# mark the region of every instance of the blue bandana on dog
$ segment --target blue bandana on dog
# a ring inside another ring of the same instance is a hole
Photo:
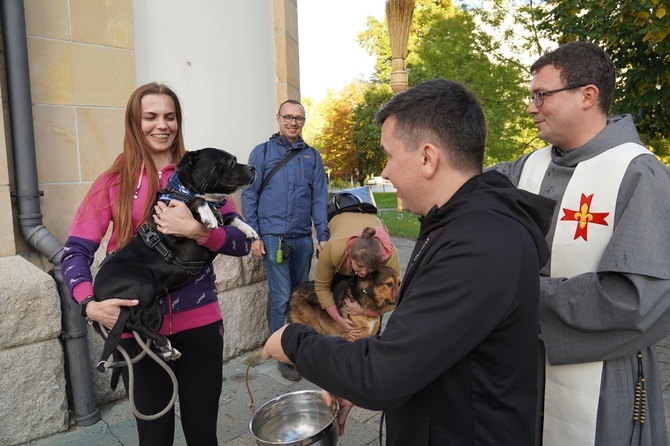
[[[171,200],[175,199],[184,202],[195,197],[195,195],[187,188],[182,184],[176,172],[169,177],[167,187],[158,192],[160,193],[158,200],[163,201],[167,203]],[[224,206],[228,201],[224,199],[218,202],[208,201],[207,202],[209,206],[217,210]]]

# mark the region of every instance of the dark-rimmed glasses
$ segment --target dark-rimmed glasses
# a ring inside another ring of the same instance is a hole
[[[557,92],[570,90],[580,88],[585,86],[589,84],[583,84],[581,85],[569,86],[563,88],[540,92],[531,93],[528,98],[529,104],[532,100],[536,107],[541,107],[544,103],[544,97]]]
[[[284,122],[284,123],[288,124],[292,122],[291,121],[295,120],[297,124],[304,124],[306,118],[302,116],[295,116],[287,114],[285,115],[280,115]]]

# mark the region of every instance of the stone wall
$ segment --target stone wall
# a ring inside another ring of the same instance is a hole
[[[44,436],[67,428],[69,419],[64,370],[64,354],[59,338],[61,327],[60,302],[54,278],[19,256],[0,257],[0,357],[0,394],[2,398],[0,409],[0,444],[9,445]]]
[[[219,301],[222,309],[224,325],[224,361],[262,345],[270,334],[267,321],[269,292],[266,277],[266,272],[261,260],[250,254],[246,257],[238,258],[219,255],[215,260],[215,265],[217,276],[217,288],[219,292]]]

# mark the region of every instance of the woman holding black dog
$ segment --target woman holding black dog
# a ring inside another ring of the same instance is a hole
[[[316,295],[321,305],[336,322],[346,329],[349,336],[354,339],[360,336],[361,329],[354,328],[351,320],[341,316],[335,304],[332,290],[341,281],[349,278],[354,275],[364,277],[378,269],[380,265],[385,265],[394,269],[400,274],[398,251],[392,243],[389,235],[381,220],[375,214],[345,211],[333,216],[329,222],[330,237],[319,256],[316,269],[314,286]],[[351,314],[363,314],[364,310],[354,302],[349,302],[345,305]],[[391,310],[391,306],[382,307],[380,314],[366,314],[370,316],[379,316]]]
[[[195,219],[185,204],[174,200],[167,206],[160,202],[152,209],[157,191],[167,186],[167,181],[185,152],[182,129],[182,113],[179,99],[173,91],[165,85],[150,83],[138,87],[130,97],[126,110],[123,152],[109,169],[96,179],[76,214],[66,244],[62,264],[63,275],[74,300],[82,305],[82,314],[108,328],[112,327],[119,316],[121,306],[135,306],[138,300],[110,299],[98,302],[93,295],[91,266],[96,252],[111,223],[113,228],[107,247],[107,253],[121,248],[136,234],[139,226],[155,211],[154,220],[160,233],[190,238],[214,252],[235,256],[243,256],[249,253],[250,245],[243,233],[235,227],[226,226],[211,230]],[[182,358],[168,363],[178,380],[181,424],[188,444],[218,445],[216,434],[219,399],[222,386],[223,354],[223,327],[221,310],[218,302],[213,264],[209,261],[188,285],[169,292],[162,300],[163,322],[160,333],[166,335],[174,348],[182,352]],[[169,404],[174,386],[167,373],[152,358],[146,357],[134,365],[134,402],[139,412],[146,414],[158,413]],[[137,419],[139,445],[173,445],[175,425],[174,406],[168,413],[153,421]],[[130,334],[125,333],[121,346],[133,356],[140,350]],[[221,215],[238,215],[235,207],[229,202],[221,208]],[[128,368],[123,368],[122,373],[125,388],[128,393]]]

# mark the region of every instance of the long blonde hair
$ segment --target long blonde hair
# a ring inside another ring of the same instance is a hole
[[[118,178],[119,192],[119,197],[116,204],[116,219],[114,223],[114,230],[117,240],[117,249],[127,244],[137,230],[132,223],[132,210],[135,190],[143,168],[147,171],[149,186],[149,192],[148,197],[154,197],[160,185],[158,174],[151,152],[142,131],[141,121],[142,113],[141,102],[143,97],[147,95],[167,95],[173,99],[178,127],[177,134],[172,147],[167,150],[170,161],[176,163],[183,157],[185,150],[182,129],[182,109],[178,98],[174,91],[165,85],[152,82],[139,87],[131,94],[126,108],[125,119],[125,134],[122,154],[118,156],[112,166],[105,173],[107,177]],[[140,222],[148,218],[154,200],[148,199],[145,204]],[[114,186],[110,183],[108,187]]]

